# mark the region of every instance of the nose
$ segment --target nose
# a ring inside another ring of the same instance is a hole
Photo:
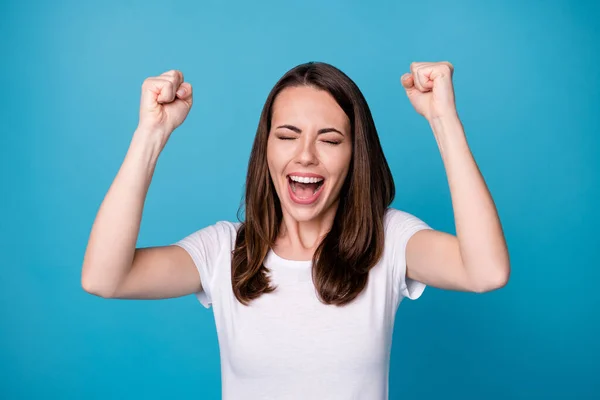
[[[304,135],[304,137],[299,140],[300,144],[296,158],[296,163],[303,166],[309,166],[318,164],[318,158],[316,152],[315,141],[310,139],[309,135]]]

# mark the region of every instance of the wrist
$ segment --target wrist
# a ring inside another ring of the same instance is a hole
[[[446,115],[438,116],[434,117],[428,120],[428,124],[429,123],[433,131],[436,136],[447,135],[460,134],[464,134],[462,123],[457,113],[451,113]]]
[[[149,164],[155,164],[166,142],[164,132],[150,130],[138,127],[134,133],[129,147],[128,154],[130,154],[136,158],[140,158],[145,162]]]

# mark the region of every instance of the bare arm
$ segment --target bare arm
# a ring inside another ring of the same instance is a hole
[[[507,283],[510,273],[510,264],[508,250],[499,217],[493,200],[469,148],[464,131],[456,110],[452,77],[454,68],[450,62],[411,62],[411,72],[403,75],[401,80],[410,101],[417,112],[426,118],[432,129],[444,163],[452,199],[456,228],[456,236],[447,233],[431,230],[418,231],[408,242],[406,252],[407,276],[437,288],[482,292],[498,289]]]
[[[182,249],[176,246],[166,246],[141,249],[136,247],[144,204],[158,158],[170,134],[185,118],[192,102],[191,86],[183,81],[183,75],[177,71],[171,71],[158,77],[146,80],[143,85],[140,113],[140,124],[134,134],[124,161],[106,195],[99,209],[91,231],[83,262],[81,280],[82,286],[87,292],[106,298],[164,298],[180,296],[193,293],[201,289],[199,276],[191,257]],[[184,88],[187,93],[175,95],[176,88]]]
[[[468,146],[465,135],[458,117],[445,119],[434,119],[431,124],[437,139],[446,169],[453,205],[457,236],[438,231],[426,230],[416,233],[407,243],[407,273],[409,277],[438,288],[464,291],[485,292],[503,287],[509,279],[510,269],[509,255],[500,221],[492,198]]]

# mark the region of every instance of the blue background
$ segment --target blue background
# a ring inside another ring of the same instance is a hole
[[[7,399],[56,398],[194,398],[217,399],[220,395],[219,353],[212,312],[204,309],[193,296],[161,301],[104,300],[85,293],[80,286],[81,262],[94,216],[122,161],[137,122],[141,81],[173,68],[182,70],[195,89],[195,104],[186,122],[174,133],[160,159],[146,203],[139,241],[140,246],[169,244],[218,219],[234,220],[241,197],[247,159],[264,99],[278,77],[295,65],[312,59],[332,63],[353,77],[369,101],[398,188],[394,206],[415,214],[436,228],[454,233],[453,216],[445,173],[429,124],[412,109],[398,80],[412,61],[452,61],[458,107],[473,152],[497,204],[509,244],[513,271],[507,288],[483,295],[428,289],[420,300],[401,304],[395,332],[390,381],[391,399],[600,398],[600,323],[598,210],[600,78],[600,5],[591,1],[361,1],[244,2],[240,1],[116,1],[3,2],[0,11],[1,158],[0,397]]]

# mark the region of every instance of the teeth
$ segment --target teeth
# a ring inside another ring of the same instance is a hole
[[[323,178],[309,177],[290,176],[290,179],[293,181],[303,183],[317,183],[323,181]]]

